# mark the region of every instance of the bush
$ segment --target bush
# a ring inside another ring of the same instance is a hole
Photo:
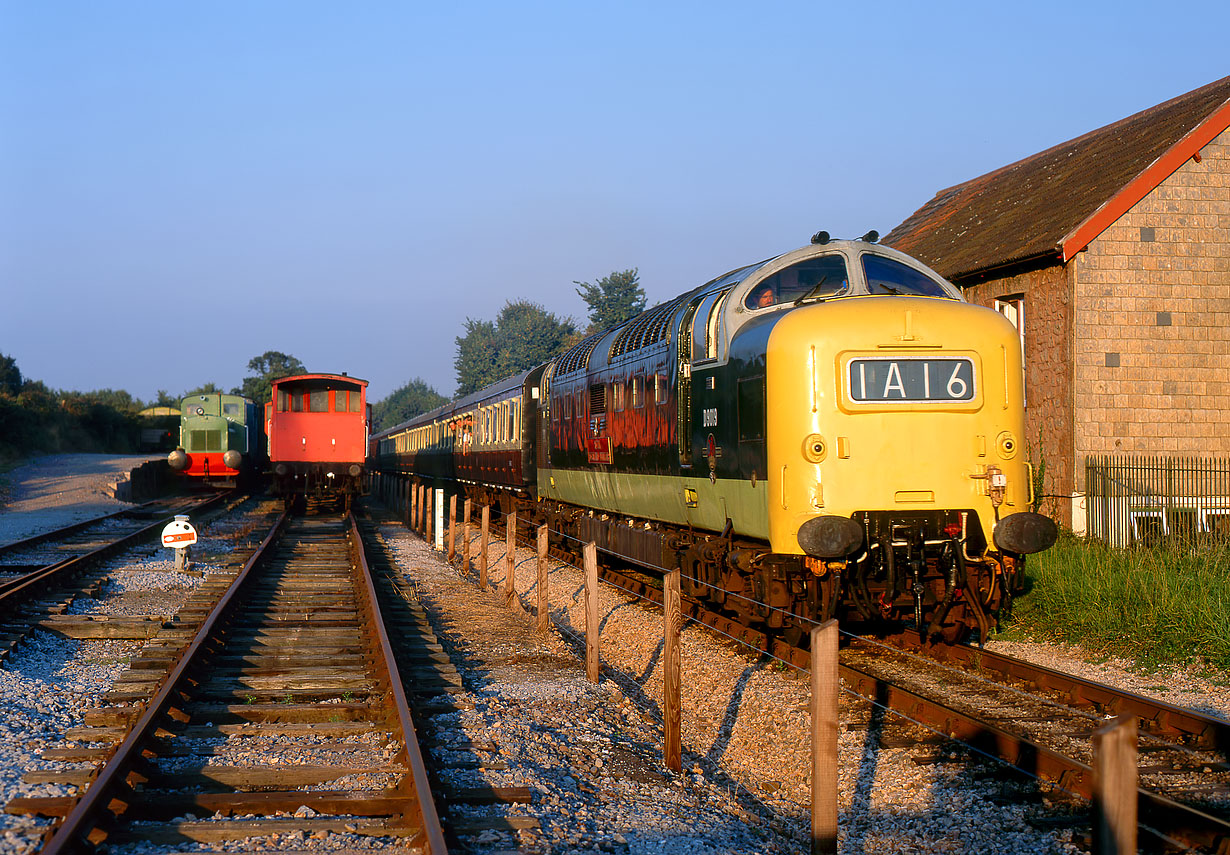
[[[1147,669],[1201,662],[1230,675],[1230,548],[1225,543],[1118,550],[1066,534],[1052,549],[1031,558],[1026,568],[1032,589],[1016,603],[1011,628],[1034,638],[1078,644],[1097,653],[1128,658]]]

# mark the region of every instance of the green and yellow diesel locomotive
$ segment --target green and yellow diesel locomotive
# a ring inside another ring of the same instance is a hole
[[[955,641],[974,629],[984,640],[992,620],[1022,585],[1024,556],[1049,547],[1056,534],[1051,521],[1030,511],[1030,471],[1024,456],[1022,344],[1014,327],[996,312],[965,303],[955,288],[913,258],[867,241],[831,241],[822,233],[807,247],[729,273],[591,338],[542,366],[376,436],[377,468],[454,482],[471,495],[550,523],[555,530],[651,568],[682,568],[685,593],[770,628],[802,633],[792,614],[887,630],[912,624],[928,637]]]

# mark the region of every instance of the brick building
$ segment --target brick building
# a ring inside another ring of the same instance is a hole
[[[1046,463],[1045,493],[1072,498],[1050,505],[1060,519],[1084,531],[1084,461],[1087,455],[1109,453],[1209,456],[1230,454],[1230,81],[1230,76],[1130,117],[941,192],[887,235],[883,241],[922,260],[962,288],[970,301],[999,309],[1021,329],[1026,362],[1027,431],[1032,460]]]

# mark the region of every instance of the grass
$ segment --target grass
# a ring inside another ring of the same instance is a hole
[[[1179,666],[1199,667],[1224,681],[1230,679],[1230,545],[1169,546],[1144,549],[1119,550],[1065,534],[1051,550],[1031,558],[1026,566],[1030,590],[1015,602],[1013,617],[1005,628],[1010,636],[1078,644],[1096,654],[1130,659],[1146,671]]]

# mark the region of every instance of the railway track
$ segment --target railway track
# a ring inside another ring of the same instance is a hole
[[[1138,810],[1142,842],[1155,848],[1230,853],[1230,722],[974,647],[920,646],[916,633],[903,633],[887,643],[855,638],[842,648],[840,674],[847,688],[896,713],[1088,801],[1092,796],[1091,743],[1093,731],[1115,715],[1136,715],[1140,728]],[[685,600],[685,617],[804,670],[810,667],[810,652]],[[605,580],[660,605],[662,600],[660,580],[641,572],[602,565],[598,574]],[[571,552],[552,550],[556,557],[576,563]],[[1074,825],[1087,820],[1074,815]]]
[[[432,638],[426,624],[405,601],[392,620],[383,610],[355,520],[338,515],[293,519],[283,516],[253,556],[233,574],[211,574],[167,627],[148,643],[104,700],[108,705],[86,714],[85,726],[68,735],[84,744],[48,753],[47,758],[79,764],[79,768],[28,775],[26,781],[73,785],[84,790],[80,795],[14,799],[6,811],[57,818],[42,851],[49,853],[76,851],[86,842],[218,843],[267,836],[291,841],[303,835],[335,832],[394,838],[434,854],[446,848],[391,637],[405,645],[418,638],[429,655]]]
[[[63,615],[77,595],[90,592],[106,577],[100,567],[104,561],[130,548],[156,538],[166,524],[177,514],[212,514],[237,499],[233,490],[200,497],[175,497],[148,503],[44,533],[0,547],[0,642],[0,660],[34,627]]]

